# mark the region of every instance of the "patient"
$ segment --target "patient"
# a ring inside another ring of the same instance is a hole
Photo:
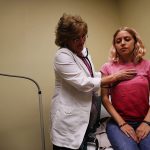
[[[118,29],[115,33],[113,37],[113,44],[110,51],[111,52],[110,57],[110,61],[102,66],[101,71],[104,76],[110,75],[120,70],[125,69],[131,68],[136,69],[137,75],[133,79],[115,83],[110,85],[106,87],[106,86],[102,88],[102,101],[104,106],[109,113],[112,117],[108,123],[106,129],[108,137],[112,146],[114,150],[150,150],[150,108],[149,104],[150,82],[150,61],[144,59],[143,57],[145,53],[145,49],[142,41],[139,35],[134,29],[126,27]],[[109,95],[112,97],[110,102]]]

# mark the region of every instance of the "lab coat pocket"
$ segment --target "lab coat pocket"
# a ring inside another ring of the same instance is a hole
[[[79,128],[80,124],[79,122],[81,121],[81,114],[84,112],[80,111],[83,109],[79,108],[73,108],[70,106],[61,105],[60,109],[57,112],[55,117],[54,118],[54,124],[53,124],[54,126],[53,127],[58,130],[65,133],[70,132],[77,132],[78,130],[78,126]]]

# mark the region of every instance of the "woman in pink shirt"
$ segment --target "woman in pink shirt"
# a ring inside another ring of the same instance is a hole
[[[115,83],[108,86],[104,86],[102,89],[102,94],[103,104],[106,109],[112,117],[107,125],[107,131],[108,137],[114,149],[115,150],[150,150],[150,107],[149,103],[150,81],[150,61],[143,59],[145,53],[145,49],[141,40],[137,32],[133,29],[126,27],[118,29],[115,33],[113,37],[113,44],[111,50],[110,61],[102,66],[101,71],[104,76],[110,75],[119,71],[123,69],[136,69],[137,75],[133,79]]]

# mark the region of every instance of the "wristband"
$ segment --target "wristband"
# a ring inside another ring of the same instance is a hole
[[[150,126],[150,122],[144,120],[141,122],[145,123]]]
[[[124,124],[119,125],[119,129],[120,128],[127,124],[127,122],[122,123]]]

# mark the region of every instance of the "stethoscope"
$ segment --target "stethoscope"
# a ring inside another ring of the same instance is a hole
[[[88,57],[89,51],[88,53],[88,48],[84,48],[86,49],[86,55],[84,56],[79,56],[83,61],[83,59],[87,60],[87,62],[89,65],[91,72],[91,76],[94,77],[93,72],[92,65]]]

